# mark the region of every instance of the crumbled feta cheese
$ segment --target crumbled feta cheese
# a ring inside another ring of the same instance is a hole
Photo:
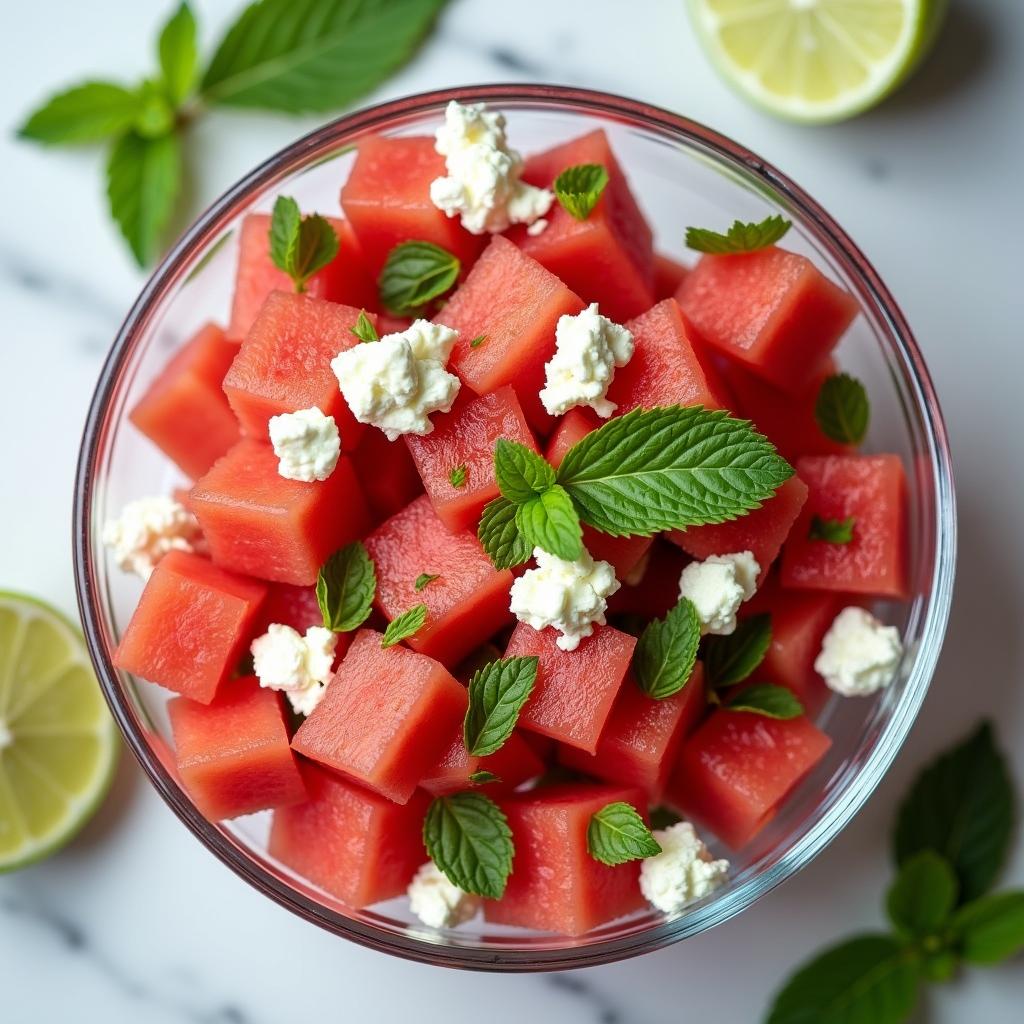
[[[601,417],[609,417],[618,406],[605,397],[616,367],[625,366],[633,356],[634,346],[631,332],[598,313],[598,303],[594,303],[577,315],[562,315],[556,324],[556,353],[545,366],[546,385],[539,393],[542,402],[549,415],[561,415],[575,406],[589,406]]]
[[[340,353],[331,364],[346,402],[358,421],[379,427],[392,442],[403,434],[428,435],[434,429],[429,417],[430,413],[450,411],[460,387],[459,378],[444,369],[459,334],[453,329],[424,320],[416,320],[404,331],[387,335],[375,343],[360,344]]]
[[[728,635],[735,631],[737,624],[737,612],[741,604],[754,596],[761,568],[750,550],[742,552],[711,556],[705,560],[691,563],[683,569],[679,583],[679,598],[689,598],[695,606],[705,634]]]
[[[532,224],[548,212],[555,198],[552,192],[521,182],[522,160],[520,154],[507,146],[504,115],[487,110],[484,104],[463,105],[451,100],[445,110],[445,122],[436,132],[436,151],[445,157],[447,176],[435,179],[430,186],[431,201],[449,217],[460,216],[463,227],[473,234],[498,233],[517,223]]]
[[[725,860],[714,860],[690,822],[681,821],[664,830],[657,830],[652,834],[662,848],[662,852],[641,862],[640,883],[642,894],[656,908],[666,913],[676,913],[689,903],[708,895],[726,880],[730,863]]]
[[[290,626],[275,623],[269,626],[267,632],[253,640],[250,646],[255,671],[261,687],[282,691],[286,694],[294,710],[307,716],[316,707],[323,695],[330,677],[337,640],[336,633],[322,627],[310,627],[303,636]]]
[[[480,898],[456,887],[432,861],[427,861],[417,872],[408,888],[411,912],[431,928],[451,928],[467,921],[475,916],[481,904]]]
[[[895,626],[885,626],[866,610],[851,605],[840,612],[823,638],[821,650],[815,662],[815,670],[822,675],[828,687],[842,696],[866,696],[888,686],[894,678],[902,657],[903,650],[899,631]]]
[[[562,651],[574,651],[582,639],[593,634],[593,623],[604,624],[608,598],[621,587],[609,563],[593,559],[585,549],[577,561],[566,561],[535,547],[533,552],[538,568],[529,570],[512,584],[510,609],[517,618],[539,631],[551,626],[562,634],[555,642]]]
[[[278,472],[283,478],[307,482],[326,480],[335,469],[340,453],[340,436],[334,418],[325,415],[317,406],[275,416],[269,420],[269,436],[279,461]]]
[[[105,545],[112,549],[114,559],[121,570],[135,573],[144,579],[148,579],[158,561],[171,550],[193,552],[201,546],[201,532],[195,517],[181,504],[168,496],[154,496],[133,501],[125,505],[119,517],[108,521],[103,528],[102,538]]]
[[[526,230],[527,235],[534,237],[538,236],[544,232],[549,225],[548,219],[542,217],[530,224]]]

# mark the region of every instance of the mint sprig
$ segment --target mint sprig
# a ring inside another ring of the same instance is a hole
[[[269,232],[269,252],[273,264],[292,279],[296,292],[303,293],[311,277],[334,260],[339,250],[339,240],[331,224],[323,217],[317,214],[303,216],[296,201],[292,197],[280,196],[275,201]]]
[[[460,260],[450,252],[430,242],[414,240],[398,244],[389,252],[377,282],[381,304],[395,315],[417,315],[430,303],[447,293],[457,282],[461,268]]]
[[[852,541],[855,523],[855,517],[851,516],[843,519],[829,519],[813,515],[808,531],[808,539],[842,545],[848,544]]]
[[[752,252],[774,244],[783,238],[792,225],[790,221],[778,215],[770,215],[760,222],[742,222],[736,219],[725,234],[702,228],[694,227],[687,227],[685,244],[690,248],[704,253],[715,254],[731,254]]]
[[[578,514],[568,493],[559,485],[554,484],[539,494],[516,507],[515,526],[528,545],[539,548],[565,560],[574,561],[580,558],[583,552],[582,529]]]
[[[814,414],[819,427],[828,438],[842,444],[860,444],[866,435],[870,416],[870,406],[866,389],[858,379],[845,372],[826,377],[820,387],[815,406]]]
[[[335,632],[349,632],[358,628],[369,616],[376,591],[377,582],[375,565],[362,542],[356,541],[340,549],[331,556],[319,572],[316,585],[316,598],[322,614],[325,627]]]
[[[708,688],[712,690],[733,686],[748,678],[761,663],[766,655],[771,643],[772,633],[770,613],[762,613],[740,621],[732,634],[707,638],[704,657]]]
[[[425,604],[420,603],[404,611],[388,624],[381,642],[381,648],[387,648],[412,637],[424,626],[428,616],[428,610]]]
[[[701,637],[700,618],[692,602],[685,598],[680,600],[664,619],[656,619],[649,623],[641,634],[635,648],[632,663],[633,675],[639,688],[653,699],[666,699],[681,691],[691,678]]]
[[[518,507],[503,496],[490,501],[484,508],[478,526],[478,538],[495,568],[500,569],[512,568],[528,561],[532,555],[532,548],[518,528],[517,521]]]
[[[177,105],[186,100],[195,85],[198,72],[198,60],[197,25],[195,17],[188,3],[183,1],[176,11],[165,24],[158,38],[157,52],[167,98],[171,104]]]
[[[587,839],[588,852],[596,861],[609,866],[614,866],[657,855],[662,849],[636,809],[627,802],[617,801],[608,804],[594,814],[588,826]]]
[[[541,494],[555,483],[555,471],[541,456],[521,443],[499,438],[495,444],[494,455],[495,478],[502,495],[511,502],[522,504]]]
[[[582,221],[587,219],[596,205],[608,183],[609,177],[607,169],[602,164],[582,164],[569,167],[562,171],[554,181],[553,190],[560,204],[573,218]]]
[[[744,688],[741,692],[730,698],[724,706],[730,711],[751,713],[779,720],[786,720],[798,717],[804,714],[804,707],[797,697],[788,689],[778,685],[766,683],[757,683]]]
[[[127,131],[133,127],[141,109],[141,98],[138,92],[113,82],[95,81],[84,83],[57,94],[31,115],[18,131],[20,138],[50,145],[69,145],[101,142]]]
[[[886,907],[889,919],[900,934],[909,939],[924,938],[938,931],[949,918],[957,904],[958,884],[955,874],[945,858],[931,850],[925,849],[906,861],[887,894]]]
[[[532,692],[536,681],[539,659],[533,655],[496,660],[473,672],[468,689],[468,705],[463,728],[465,749],[472,756],[487,756],[501,748],[511,735],[517,723],[519,714]]]

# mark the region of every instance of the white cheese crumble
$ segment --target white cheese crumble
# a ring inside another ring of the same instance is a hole
[[[814,666],[831,690],[843,696],[866,696],[888,686],[893,680],[904,650],[897,627],[884,625],[866,610],[851,605],[840,612],[823,638],[822,647]]]
[[[290,626],[275,623],[269,626],[267,632],[253,640],[250,646],[255,671],[261,687],[283,691],[296,712],[307,715],[315,709],[323,695],[330,678],[337,640],[336,633],[322,627],[310,627],[303,636]]]
[[[690,822],[681,821],[664,830],[657,830],[652,833],[662,849],[661,853],[643,860],[640,869],[640,885],[643,896],[656,908],[666,913],[675,913],[690,903],[709,895],[726,880],[730,863],[725,860],[713,860],[708,850]]]
[[[750,550],[722,555],[713,555],[702,561],[696,561],[683,568],[679,583],[679,597],[689,599],[695,605],[704,634],[731,635],[737,627],[737,612],[742,603],[754,596],[761,568]]]
[[[605,397],[616,368],[626,365],[634,354],[634,345],[631,332],[598,312],[598,303],[593,303],[578,315],[562,315],[556,325],[556,353],[545,366],[546,386],[538,393],[546,410],[550,415],[559,416],[575,406],[588,406],[604,419],[610,416],[618,406]]]
[[[334,417],[326,416],[317,406],[275,416],[269,420],[269,437],[279,461],[278,474],[287,479],[308,482],[326,480],[335,469],[340,455],[340,436]]]
[[[358,422],[379,427],[392,442],[402,434],[429,435],[434,428],[428,417],[433,412],[449,412],[460,388],[460,379],[445,369],[458,335],[456,330],[425,320],[416,320],[404,331],[387,335],[376,342],[360,344],[340,353],[331,363],[342,394]]]
[[[467,921],[475,916],[481,904],[479,897],[461,890],[449,880],[433,861],[429,861],[420,867],[408,888],[408,894],[411,912],[431,928],[452,928]]]
[[[530,224],[526,230],[527,235],[534,237],[538,236],[544,232],[549,225],[548,219],[542,217]]]
[[[182,504],[167,496],[153,496],[126,503],[117,519],[108,520],[103,529],[102,538],[104,544],[109,547],[119,568],[148,579],[159,560],[171,550],[192,552],[201,547],[201,531],[195,518]]]
[[[562,633],[555,642],[560,649],[567,652],[575,650],[582,639],[593,634],[593,623],[604,624],[608,598],[618,590],[620,585],[610,564],[604,561],[595,561],[585,549],[577,561],[566,561],[535,547],[533,554],[538,567],[527,571],[512,584],[510,609],[517,618],[539,631],[550,626]]]
[[[503,232],[512,224],[521,223],[531,225],[548,212],[554,200],[553,192],[521,182],[522,157],[507,145],[504,117],[501,113],[488,111],[483,103],[463,105],[453,100],[447,105],[444,123],[435,134],[437,152],[445,157],[447,176],[435,179],[430,186],[431,201],[449,217],[459,216],[464,229],[474,234]]]

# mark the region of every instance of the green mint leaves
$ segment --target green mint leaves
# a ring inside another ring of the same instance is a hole
[[[325,627],[335,632],[347,632],[357,629],[369,617],[377,585],[375,565],[362,542],[356,541],[342,548],[331,556],[319,572],[316,587],[316,597],[322,614]]]
[[[470,349],[475,349],[481,346],[486,341],[487,335],[485,334],[475,336],[469,343]]]
[[[445,0],[389,0],[387,4],[350,0],[257,0],[246,7],[224,36],[204,72],[201,66],[195,15],[189,2],[178,3],[157,36],[154,73],[132,86],[110,81],[87,81],[57,93],[29,115],[18,132],[23,139],[47,145],[108,144],[107,191],[111,213],[140,267],[156,258],[182,193],[182,145],[185,128],[209,107],[223,105],[279,110],[291,113],[326,112],[349,104],[369,93],[410,58],[431,27]]]
[[[609,181],[608,170],[601,164],[583,164],[569,167],[562,171],[554,181],[553,190],[560,204],[574,218],[581,221],[586,220],[596,205]]]
[[[353,335],[363,343],[375,342],[379,340],[379,335],[374,325],[368,316],[365,310],[361,310],[356,323],[350,330]]]
[[[795,695],[786,687],[765,683],[757,683],[745,688],[726,702],[725,707],[732,711],[752,713],[775,719],[784,720],[798,717],[804,713],[804,707]]]
[[[866,935],[848,940],[819,955],[797,971],[780,991],[766,1019],[767,1024],[845,1024],[862,1021],[874,1024],[900,1024],[911,1018],[923,981],[947,981],[962,963],[990,965],[1004,961],[1024,950],[1024,891],[988,893],[1007,855],[1013,818],[1013,796],[1004,760],[995,746],[991,728],[986,722],[964,741],[940,757],[920,774],[898,814],[894,851],[900,869],[886,896],[886,911],[894,930],[892,935]]]
[[[418,593],[422,591],[431,583],[440,578],[440,574],[421,573],[414,581],[414,591]]]
[[[588,851],[594,859],[605,865],[614,866],[638,859],[654,856],[661,852],[660,846],[636,809],[628,803],[619,801],[610,803],[594,814],[588,826],[587,839]]]
[[[866,435],[870,416],[870,407],[865,386],[857,379],[846,372],[829,376],[822,382],[816,402],[814,414],[819,427],[828,438],[843,444],[860,444]]]
[[[461,488],[467,483],[468,468],[465,464],[462,464],[452,469],[449,474],[449,482],[453,488]]]
[[[474,785],[483,785],[491,783],[502,782],[501,778],[492,772],[484,769],[478,769],[470,774],[468,778],[469,782]]]
[[[491,501],[484,507],[478,526],[478,538],[495,568],[500,569],[508,569],[522,564],[529,560],[532,555],[532,548],[518,528],[517,521],[517,506],[506,498],[500,497]]]
[[[427,812],[423,827],[423,840],[428,855],[452,883],[467,892],[498,900],[503,894],[511,871],[514,852],[511,831],[504,813],[492,800],[478,792],[467,791],[434,799]]]
[[[772,640],[771,618],[767,612],[741,620],[732,634],[707,637],[704,658],[708,690],[714,690],[735,685],[748,678],[761,663],[766,655]]]
[[[536,681],[539,660],[536,656],[524,657],[512,657],[491,662],[475,672],[470,680],[468,690],[468,706],[464,722],[464,742],[467,752],[472,756],[487,756],[501,748],[511,735],[518,720],[519,713],[531,694]]]
[[[705,228],[687,227],[685,243],[688,248],[705,253],[714,254],[732,254],[753,252],[772,245],[782,239],[791,226],[791,222],[777,215],[772,215],[757,223],[735,220],[725,235]]]
[[[501,438],[496,443],[494,453],[494,467],[497,484],[503,496],[515,504],[522,504],[541,494],[556,483],[555,470],[539,455],[520,443]]]
[[[296,201],[291,197],[279,196],[275,202],[269,232],[269,252],[273,264],[292,279],[297,293],[304,292],[309,279],[318,271],[329,264],[338,254],[339,242],[336,232],[325,218],[317,214],[303,216]],[[369,326],[369,321],[363,312],[360,317]],[[361,326],[359,320],[353,333]]]
[[[410,241],[398,244],[389,252],[378,280],[379,295],[382,305],[394,314],[414,316],[421,312],[427,304],[447,293],[457,282],[461,269],[459,258],[441,247],[427,241]]]
[[[691,678],[701,637],[701,624],[695,606],[686,598],[680,600],[664,619],[651,621],[642,632],[635,648],[632,663],[633,674],[639,688],[653,699],[665,699],[681,691]]]
[[[852,542],[855,523],[855,518],[851,516],[841,520],[824,518],[814,515],[811,521],[808,533],[808,539],[842,545]]]
[[[420,603],[403,612],[388,624],[381,642],[381,648],[388,648],[415,635],[424,625],[428,616],[428,610],[425,604]]]

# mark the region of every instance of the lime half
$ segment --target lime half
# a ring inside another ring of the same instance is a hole
[[[0,872],[12,870],[37,860],[65,844],[96,809],[109,785],[118,755],[116,730],[94,676],[80,633],[56,610],[32,598],[0,590]]]
[[[948,0],[689,0],[690,12],[707,51],[725,79],[752,102],[782,117],[807,122],[829,122],[848,118],[876,104],[905,80],[931,45],[942,22]]]

